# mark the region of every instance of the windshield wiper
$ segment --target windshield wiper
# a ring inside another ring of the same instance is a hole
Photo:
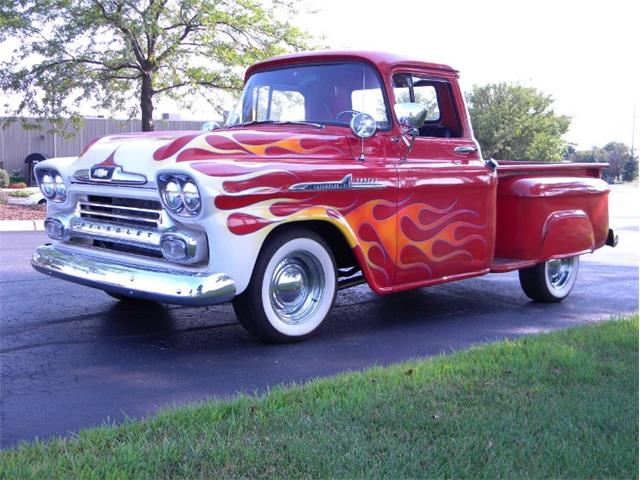
[[[272,125],[302,125],[311,126],[317,128],[325,128],[325,125],[318,123],[303,121],[287,121],[265,120],[260,121],[256,120],[255,121],[245,122],[233,125],[228,126],[227,128],[232,128],[248,126],[253,125],[263,124]]]

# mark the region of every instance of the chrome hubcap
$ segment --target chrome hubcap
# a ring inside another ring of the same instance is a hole
[[[562,289],[570,280],[574,264],[574,257],[569,258],[550,260],[546,262],[546,272],[549,283],[554,289]]]
[[[325,286],[323,268],[319,261],[313,256],[305,252],[294,252],[282,259],[275,267],[270,282],[270,300],[274,311],[281,321],[288,324],[297,325],[305,323],[317,310],[323,295]]]

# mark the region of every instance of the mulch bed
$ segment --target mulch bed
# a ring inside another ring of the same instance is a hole
[[[44,220],[46,217],[46,205],[32,205],[28,206],[24,205],[0,205],[0,220]]]

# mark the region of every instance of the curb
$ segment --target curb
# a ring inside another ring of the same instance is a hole
[[[9,232],[32,231],[44,231],[44,220],[4,220],[0,222],[0,232]]]

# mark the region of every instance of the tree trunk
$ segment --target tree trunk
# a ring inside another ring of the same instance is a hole
[[[153,112],[153,94],[152,79],[150,74],[144,74],[142,77],[141,94],[140,98],[141,114],[141,125],[142,131],[154,131]]]

